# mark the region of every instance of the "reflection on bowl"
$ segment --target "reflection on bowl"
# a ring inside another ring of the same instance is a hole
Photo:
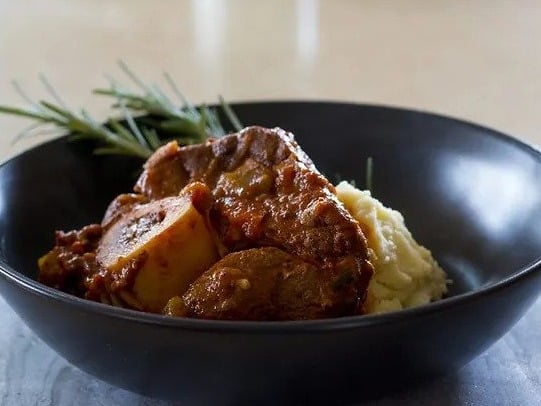
[[[167,318],[89,302],[35,283],[36,259],[51,246],[54,229],[72,229],[99,220],[111,197],[130,189],[139,164],[128,159],[92,156],[89,146],[69,144],[63,138],[35,148],[0,166],[0,291],[29,327],[62,356],[78,367],[110,383],[148,395],[194,403],[331,402],[359,400],[378,390],[389,390],[395,384],[456,369],[478,355],[511,327],[538,296],[541,285],[540,257],[541,251],[541,188],[537,187],[541,174],[541,154],[529,146],[485,128],[439,116],[391,108],[331,103],[280,102],[243,104],[234,106],[245,124],[283,127],[296,133],[299,142],[323,172],[362,182],[363,165],[369,155],[375,162],[373,194],[385,204],[401,211],[417,240],[431,250],[453,280],[450,297],[431,305],[389,314],[302,322],[226,322]]]

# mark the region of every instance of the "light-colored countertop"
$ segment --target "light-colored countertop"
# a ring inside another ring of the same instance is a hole
[[[43,72],[72,106],[86,106],[99,117],[104,114],[105,102],[89,94],[91,88],[106,84],[104,74],[120,74],[115,64],[120,57],[149,81],[160,81],[162,70],[168,70],[194,102],[213,102],[220,93],[229,100],[306,99],[326,99],[396,105],[433,111],[481,123],[535,143],[541,142],[541,2],[533,0],[493,2],[489,0],[466,1],[319,1],[313,0],[253,1],[248,0],[226,1],[211,0],[175,1],[122,0],[103,2],[88,0],[28,0],[22,1],[0,0],[0,104],[17,103],[19,99],[9,83],[16,78],[36,99],[46,96],[36,77]],[[11,138],[27,124],[16,119],[0,117],[0,159],[5,159],[39,139],[10,145]]]
[[[104,74],[120,75],[116,62],[120,57],[146,80],[162,83],[161,74],[165,69],[173,76],[193,102],[214,102],[220,93],[230,101],[282,99],[322,99],[395,105],[436,112],[485,124],[531,143],[541,143],[541,1],[510,1],[355,1],[291,0],[258,2],[247,0],[226,1],[210,0],[178,1],[121,0],[105,2],[90,0],[0,0],[0,104],[17,104],[20,100],[9,82],[16,78],[35,99],[47,97],[37,78],[43,72],[70,105],[87,107],[97,118],[105,117],[107,102],[90,94],[90,89],[107,84]],[[0,342],[5,350],[0,357],[0,405],[43,404],[162,404],[106,385],[73,368],[35,337],[0,299],[0,325]],[[382,400],[376,404],[428,404],[443,395],[449,404],[521,404],[541,402],[539,332],[530,328],[539,325],[540,300],[512,332],[459,373],[410,394]],[[0,115],[0,162],[45,138],[27,139],[12,145],[13,137],[29,123]]]

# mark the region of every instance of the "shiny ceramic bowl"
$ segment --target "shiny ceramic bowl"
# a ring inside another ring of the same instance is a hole
[[[80,299],[36,283],[36,260],[53,245],[53,230],[78,228],[86,224],[99,221],[109,201],[116,195],[131,188],[141,162],[125,159],[93,156],[88,145],[70,144],[63,138],[36,147],[0,166],[0,291],[10,305],[39,337],[75,366],[109,383],[151,396],[201,404],[345,402],[362,399],[418,378],[432,377],[459,368],[487,348],[513,326],[538,295],[541,289],[541,155],[536,149],[487,128],[431,114],[382,107],[332,103],[280,102],[241,104],[234,106],[245,125],[280,126],[295,133],[301,145],[331,181],[336,174],[364,185],[365,158],[374,157],[373,194],[385,204],[401,211],[416,239],[430,249],[453,281],[448,298],[422,307],[384,315],[348,317],[328,320],[288,322],[226,322],[170,318],[112,307]]]

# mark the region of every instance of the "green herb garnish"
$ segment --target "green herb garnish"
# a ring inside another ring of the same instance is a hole
[[[365,182],[365,189],[372,192],[373,186],[373,158],[369,156],[366,160]]]
[[[97,141],[100,145],[94,152],[98,154],[113,154],[134,156],[146,159],[165,142],[157,135],[168,135],[182,144],[201,143],[209,137],[220,137],[226,134],[215,109],[207,106],[195,107],[185,98],[169,75],[164,74],[173,94],[179,99],[180,106],[171,100],[160,87],[147,85],[133,73],[125,63],[119,62],[120,68],[138,90],[134,91],[122,85],[115,79],[109,78],[110,88],[93,90],[95,94],[109,96],[114,98],[113,108],[121,113],[120,118],[109,118],[105,124],[100,124],[83,109],[78,111],[68,108],[48,81],[41,75],[40,79],[54,102],[43,101],[33,102],[15,81],[13,84],[16,91],[30,106],[23,108],[0,105],[0,113],[8,114],[31,119],[36,123],[17,136],[16,140],[43,130],[48,126],[57,132],[67,132],[72,140],[88,139]],[[220,97],[220,105],[224,115],[235,130],[239,131],[243,126],[229,105]]]

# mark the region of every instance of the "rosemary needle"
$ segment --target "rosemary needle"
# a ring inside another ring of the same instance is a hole
[[[372,192],[373,186],[373,159],[371,156],[366,159],[365,184],[366,190],[367,190]]]

